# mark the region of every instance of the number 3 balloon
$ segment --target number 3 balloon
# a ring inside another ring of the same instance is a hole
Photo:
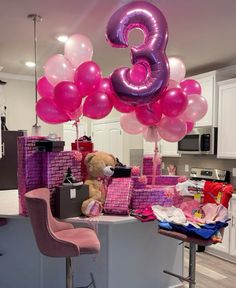
[[[112,85],[115,92],[121,100],[136,105],[148,104],[157,100],[167,85],[169,77],[169,67],[167,58],[165,54],[165,50],[168,38],[168,29],[166,19],[158,8],[150,3],[141,1],[133,2],[123,6],[114,13],[110,19],[107,26],[107,38],[112,46],[119,48],[123,48],[128,47],[128,32],[134,28],[138,28],[142,30],[145,35],[144,42],[140,46],[131,48],[131,61],[133,65],[142,65],[147,69],[147,74],[143,82],[141,83],[134,82],[130,76],[130,69],[126,67],[117,69],[112,73],[111,78]]]

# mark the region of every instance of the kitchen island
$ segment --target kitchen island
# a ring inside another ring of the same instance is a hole
[[[90,282],[91,272],[95,277],[96,288],[141,288],[145,287],[152,288],[182,287],[182,283],[177,279],[169,276],[163,273],[163,269],[174,271],[176,273],[182,274],[183,270],[183,245],[179,245],[179,241],[166,237],[162,236],[157,233],[157,222],[142,223],[136,219],[130,216],[114,216],[104,215],[90,220],[86,218],[77,217],[66,220],[77,226],[90,226],[97,230],[101,245],[101,251],[97,256],[91,255],[84,255],[73,258],[74,280],[75,286],[85,286]],[[65,288],[65,259],[47,257],[41,254],[36,245],[30,222],[28,217],[20,216],[18,212],[18,190],[10,190],[8,191],[0,191],[0,217],[7,218],[7,224],[0,227],[0,252],[2,255],[0,258],[0,288],[7,288],[20,287],[29,288]]]

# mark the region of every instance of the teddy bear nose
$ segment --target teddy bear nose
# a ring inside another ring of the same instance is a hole
[[[109,170],[114,171],[114,168],[112,167],[109,168],[111,169]]]

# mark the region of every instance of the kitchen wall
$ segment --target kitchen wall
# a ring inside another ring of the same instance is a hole
[[[232,177],[232,169],[236,167],[236,158],[235,160],[225,159],[217,159],[215,155],[208,156],[206,155],[191,156],[187,155],[183,155],[180,157],[164,157],[163,160],[165,168],[162,171],[163,174],[168,174],[167,169],[168,164],[172,164],[176,165],[177,169],[177,174],[180,175],[185,175],[189,176],[189,172],[185,172],[185,164],[189,165],[189,169],[191,169],[191,167],[208,168],[215,168],[219,169],[228,170],[230,171],[230,177],[232,185],[236,188],[236,177]]]
[[[10,130],[18,130],[20,129],[27,130],[28,135],[31,135],[31,129],[35,122],[35,103],[34,101],[35,97],[34,82],[32,77],[15,75],[14,74],[0,73],[0,79],[6,81],[8,84],[4,85],[3,92],[5,100],[5,105],[7,108],[6,112],[7,116],[7,128]],[[62,125],[49,125],[39,120],[39,124],[41,125],[42,129],[42,135],[47,135],[51,132],[57,133],[60,136],[62,136]]]

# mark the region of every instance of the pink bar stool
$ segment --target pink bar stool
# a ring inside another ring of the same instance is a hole
[[[81,254],[97,254],[100,250],[100,243],[94,230],[87,228],[75,228],[72,224],[55,219],[52,215],[50,207],[50,193],[48,188],[40,188],[31,191],[25,194],[27,207],[33,230],[38,247],[41,253],[50,257],[66,257],[66,288],[73,288],[73,279],[71,263],[71,257],[78,256]],[[96,286],[92,276],[92,282],[86,287]]]

